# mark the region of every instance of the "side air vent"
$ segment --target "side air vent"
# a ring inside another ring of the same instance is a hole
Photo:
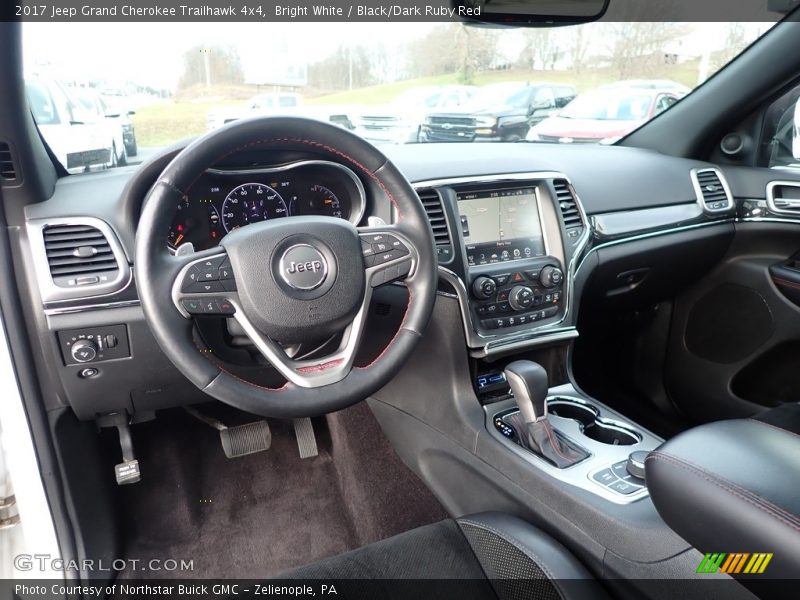
[[[572,189],[567,181],[563,179],[555,179],[553,183],[556,193],[556,197],[565,227],[569,237],[575,237],[579,236],[584,224],[574,195]]]
[[[800,182],[796,181],[774,181],[767,184],[767,202],[770,212],[778,214],[791,215],[800,219]]]
[[[453,250],[452,242],[440,196],[434,189],[424,189],[417,192],[419,197],[422,202],[428,217],[436,244],[437,253],[440,261],[445,262],[452,258]]]
[[[698,201],[706,212],[712,213],[720,213],[725,212],[733,208],[733,199],[722,174],[718,169],[712,168],[707,169],[696,169],[691,172],[691,177],[693,185]]]
[[[119,269],[117,260],[105,235],[97,228],[90,225],[78,224],[46,226],[43,230],[43,236],[48,265],[53,282],[59,287],[73,287],[106,283],[117,277]]]
[[[0,178],[4,182],[17,182],[18,176],[13,155],[9,144],[5,142],[0,142]]]

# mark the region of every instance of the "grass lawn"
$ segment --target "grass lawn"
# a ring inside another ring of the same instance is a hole
[[[155,147],[167,145],[183,138],[199,135],[205,132],[208,110],[216,108],[241,106],[243,102],[240,89],[231,100],[179,99],[140,108],[134,118],[137,140],[142,147]],[[306,104],[312,106],[336,104],[368,105],[385,104],[406,90],[417,86],[459,84],[458,74],[413,79],[328,94],[306,99]],[[482,72],[476,75],[474,83],[480,85],[509,81],[554,82],[574,85],[579,92],[619,80],[618,72],[610,69],[596,69],[577,74],[573,71],[553,71],[539,72],[517,69],[515,70]],[[675,65],[663,65],[662,73],[654,74],[652,78],[670,79],[694,88],[697,77],[697,61]]]

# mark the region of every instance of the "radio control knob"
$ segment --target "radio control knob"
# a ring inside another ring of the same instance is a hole
[[[476,298],[483,299],[487,299],[492,297],[495,295],[497,288],[496,282],[492,279],[484,276],[480,276],[473,281],[472,290]]]
[[[522,311],[530,308],[534,301],[534,294],[531,288],[526,286],[514,286],[509,293],[509,303],[512,309],[516,311]]]
[[[97,347],[94,342],[87,340],[79,340],[71,345],[70,353],[73,359],[77,362],[82,363],[89,362],[95,359],[97,355]]]
[[[540,271],[539,278],[543,287],[548,288],[558,287],[563,281],[563,273],[560,268],[551,265],[545,267]]]

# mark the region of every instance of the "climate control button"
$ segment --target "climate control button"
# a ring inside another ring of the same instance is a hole
[[[493,297],[497,290],[497,285],[495,281],[488,277],[480,276],[475,279],[472,284],[472,291],[475,296],[480,299],[487,299]]]
[[[509,303],[512,309],[516,311],[524,311],[533,305],[534,299],[534,294],[532,289],[526,286],[514,286],[509,293]]]
[[[553,288],[559,286],[563,280],[563,273],[559,267],[549,265],[540,270],[539,279],[542,285],[546,288]]]

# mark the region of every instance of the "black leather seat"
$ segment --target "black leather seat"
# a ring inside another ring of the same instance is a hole
[[[337,594],[345,593],[346,597],[397,598],[419,597],[456,598],[463,600],[494,598],[506,599],[559,600],[601,599],[607,597],[602,587],[567,549],[546,534],[520,519],[501,513],[483,513],[428,525],[320,562],[294,570],[279,577],[283,580],[319,580],[336,581]]]

